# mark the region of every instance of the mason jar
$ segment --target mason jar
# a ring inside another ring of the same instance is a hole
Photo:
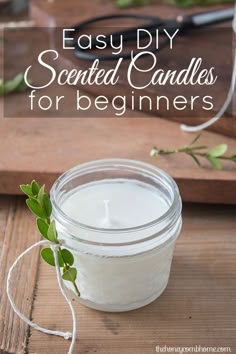
[[[124,159],[103,159],[79,165],[67,171],[56,180],[50,192],[53,208],[52,217],[55,221],[60,243],[71,251],[74,257],[74,266],[77,270],[76,284],[80,293],[80,297],[74,295],[79,301],[87,306],[98,310],[116,312],[132,310],[147,305],[159,297],[166,287],[168,282],[175,243],[180,232],[182,223],[181,211],[182,205],[178,187],[172,178],[159,168],[143,162]],[[65,281],[65,285],[73,292],[73,288],[70,282]]]

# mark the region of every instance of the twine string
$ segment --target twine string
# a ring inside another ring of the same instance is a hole
[[[18,316],[20,318],[31,327],[46,334],[54,335],[62,337],[66,339],[72,339],[68,353],[68,354],[72,354],[74,347],[76,339],[77,324],[75,311],[73,307],[72,302],[67,295],[66,291],[61,275],[59,263],[58,258],[58,254],[57,250],[60,244],[55,244],[49,241],[43,240],[38,242],[37,242],[28,248],[18,256],[10,268],[8,273],[7,280],[6,290],[9,301],[14,311]],[[15,268],[23,257],[35,248],[40,246],[44,246],[49,245],[53,251],[58,284],[61,292],[66,301],[69,305],[72,316],[73,325],[73,329],[72,333],[68,332],[58,331],[52,330],[42,327],[30,320],[23,314],[20,311],[17,307],[11,294],[11,280],[12,274]]]

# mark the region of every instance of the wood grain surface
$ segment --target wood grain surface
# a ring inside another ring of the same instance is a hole
[[[236,352],[236,243],[235,232],[236,228],[235,207],[185,204],[183,212],[183,229],[176,245],[170,280],[167,289],[160,298],[150,305],[135,311],[124,313],[105,313],[89,309],[76,302],[74,303],[78,321],[78,329],[75,353],[80,354],[134,354],[155,354],[155,345],[180,346],[230,346],[232,354]],[[33,330],[28,331],[27,326],[14,314],[6,297],[6,272],[16,257],[25,249],[38,239],[32,216],[26,209],[23,198],[17,197],[0,196],[0,266],[0,354],[62,354],[68,352],[69,342],[57,337],[45,335]],[[54,329],[67,331],[71,329],[71,318],[67,306],[58,289],[54,268],[40,261],[38,269],[38,250],[34,251],[21,262],[13,277],[13,293],[17,304],[22,311],[40,325]]]
[[[79,354],[154,354],[156,345],[165,346],[230,346],[232,353],[236,353],[236,261],[235,257],[236,247],[235,228],[236,230],[235,207],[222,207],[196,206],[185,204],[183,214],[184,226],[175,250],[170,280],[167,288],[160,298],[148,306],[141,309],[125,313],[108,313],[96,311],[74,302],[77,315],[78,325],[76,347],[74,353]],[[55,270],[44,264],[40,263],[40,268],[32,316],[34,320],[46,327],[61,330],[71,330],[71,318],[67,305],[60,294],[56,281]],[[63,339],[45,335],[32,329],[29,340],[28,353],[47,354],[62,354],[67,352],[69,343]]]
[[[6,294],[6,283],[7,273],[9,268],[17,256],[33,243],[37,241],[39,237],[36,231],[33,220],[30,214],[26,209],[24,199],[19,197],[7,196],[4,197],[0,196],[0,286],[0,353],[22,354],[25,353],[28,335],[28,327],[14,314],[12,310]],[[38,269],[38,250],[36,250],[24,258],[24,261],[19,264],[12,276],[12,294],[18,307],[27,317],[31,318],[31,313],[35,287],[36,278]]]
[[[46,184],[49,188],[53,181],[62,173],[77,164],[103,158],[126,158],[144,161],[160,167],[167,172],[177,181],[184,201],[236,204],[236,173],[235,164],[229,162],[224,163],[224,170],[218,171],[211,168],[207,162],[203,161],[204,168],[200,168],[188,157],[182,154],[156,158],[149,157],[150,149],[155,145],[160,148],[174,148],[188,143],[193,139],[193,135],[181,131],[178,123],[167,121],[161,119],[143,118],[118,119],[100,118],[41,119],[34,118],[16,119],[9,118],[0,121],[1,150],[0,169],[0,193],[19,193],[19,184],[28,182],[34,178],[38,179],[40,183]],[[228,154],[234,154],[236,150],[236,140],[210,132],[204,132],[201,138],[201,144],[211,146],[226,142],[229,147]]]

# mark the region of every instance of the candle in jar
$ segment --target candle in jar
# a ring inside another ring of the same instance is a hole
[[[149,303],[158,297],[164,290],[168,281],[174,245],[181,226],[180,203],[179,195],[176,200],[179,204],[178,212],[172,214],[172,219],[165,218],[172,206],[172,202],[167,198],[167,185],[158,188],[154,183],[150,183],[152,176],[145,176],[144,171],[138,173],[133,171],[129,177],[122,176],[122,170],[116,178],[114,164],[121,170],[121,165],[132,164],[130,160],[104,160],[104,171],[101,178],[91,178],[92,174],[83,183],[74,181],[67,190],[62,193],[59,199],[60,208],[54,211],[59,237],[73,253],[78,274],[77,281],[81,296],[81,301],[91,307],[102,310],[111,311],[125,311],[140,307]],[[145,168],[145,164],[133,162],[135,164]],[[170,180],[174,187],[177,193],[177,186]],[[109,174],[107,163],[111,168]],[[106,178],[106,173],[112,178]],[[66,217],[66,224],[62,217]],[[86,164],[78,169],[83,169]],[[55,204],[55,197],[52,202]],[[113,172],[115,176],[110,176]]]

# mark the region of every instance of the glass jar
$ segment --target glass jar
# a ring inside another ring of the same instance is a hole
[[[56,180],[51,190],[51,197],[53,208],[52,217],[55,221],[60,242],[73,253],[77,272],[77,285],[80,291],[80,301],[89,307],[100,310],[116,312],[132,310],[148,304],[155,300],[163,292],[167,285],[169,277],[175,242],[180,232],[182,221],[181,212],[182,204],[177,185],[171,177],[158,168],[142,162],[123,159],[105,159],[79,165],[66,172]],[[66,286],[73,290],[69,282],[65,282]]]

